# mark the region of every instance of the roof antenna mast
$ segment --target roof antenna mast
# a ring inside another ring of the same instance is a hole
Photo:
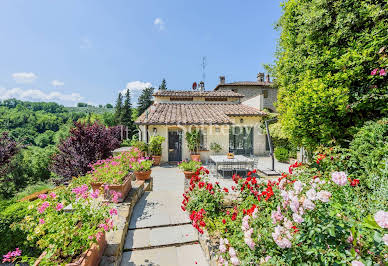
[[[207,65],[207,58],[208,57],[204,56],[202,58],[201,69],[202,67],[202,80],[200,86],[201,84],[200,88],[202,92],[205,88],[204,83],[205,85],[206,74],[205,70]]]

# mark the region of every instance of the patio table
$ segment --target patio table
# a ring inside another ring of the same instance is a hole
[[[252,170],[254,166],[254,160],[245,156],[241,155],[235,155],[234,158],[230,159],[225,155],[211,155],[210,158],[216,165],[216,173],[217,177],[219,176],[218,171],[220,165],[227,164],[238,165],[242,163],[244,164],[244,163],[251,166]]]

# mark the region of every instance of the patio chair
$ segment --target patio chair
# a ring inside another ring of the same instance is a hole
[[[219,166],[219,170],[222,172],[222,176],[225,177],[225,172],[231,172],[232,176],[234,172],[234,166],[236,165],[231,162],[227,162],[227,163],[222,164]]]
[[[209,176],[212,177],[217,177],[216,168],[216,167],[215,163],[211,160],[209,159],[207,162],[206,167],[209,171]]]
[[[248,164],[244,162],[241,162],[236,165],[236,174],[242,173],[246,174],[244,175],[246,178],[248,171],[252,170],[250,168],[249,170],[249,166]]]

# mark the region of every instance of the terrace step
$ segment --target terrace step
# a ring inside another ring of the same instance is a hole
[[[164,191],[160,191],[146,192],[142,197],[137,203],[134,209],[129,226],[129,229],[134,229],[147,228],[161,226],[178,225],[186,223],[190,223],[190,221],[186,214],[180,209],[182,198],[183,200],[182,194],[183,190],[178,192]]]
[[[124,249],[126,251],[138,249],[146,249],[164,246],[172,246],[181,245],[187,243],[193,243],[198,241],[198,236],[195,230],[191,224],[184,224],[182,225],[168,226],[147,228],[131,230],[129,230],[126,239]]]
[[[123,253],[122,258],[121,265],[153,265],[168,266],[175,265],[196,266],[209,265],[205,258],[202,248],[199,244],[186,244],[188,245],[177,246],[173,246],[150,249],[137,250],[125,252]]]

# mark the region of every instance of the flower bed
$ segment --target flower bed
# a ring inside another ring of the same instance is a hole
[[[44,251],[38,260],[38,264],[61,264],[81,261],[90,259],[97,262],[98,258],[86,255],[96,249],[95,244],[99,243],[99,247],[103,250],[105,241],[101,240],[105,238],[105,233],[113,228],[113,219],[110,217],[117,214],[117,210],[111,208],[105,203],[98,199],[96,193],[91,193],[88,186],[85,184],[81,186],[73,188],[65,188],[56,193],[44,194],[39,195],[39,199],[32,202],[28,209],[27,215],[20,221],[10,226],[12,230],[17,229],[27,233],[26,241],[32,246],[35,246],[41,250]],[[23,256],[22,261],[34,262],[37,259]],[[64,206],[71,206],[66,212]],[[101,257],[102,251],[97,253]]]
[[[286,265],[316,262],[329,265],[353,263],[357,265],[377,263],[382,265],[388,261],[388,213],[383,210],[373,210],[362,208],[360,202],[365,200],[364,186],[361,181],[342,171],[336,157],[328,154],[318,154],[312,165],[303,165],[296,163],[290,167],[289,173],[274,181],[268,181],[264,184],[250,172],[246,179],[234,176],[235,185],[231,189],[239,194],[229,207],[221,204],[230,191],[226,188],[222,188],[217,184],[212,184],[206,181],[206,174],[194,175],[190,181],[190,186],[183,196],[182,209],[189,212],[193,225],[201,234],[206,230],[209,234],[212,242],[217,243],[219,251],[217,255],[219,264],[245,265],[254,264]]]

